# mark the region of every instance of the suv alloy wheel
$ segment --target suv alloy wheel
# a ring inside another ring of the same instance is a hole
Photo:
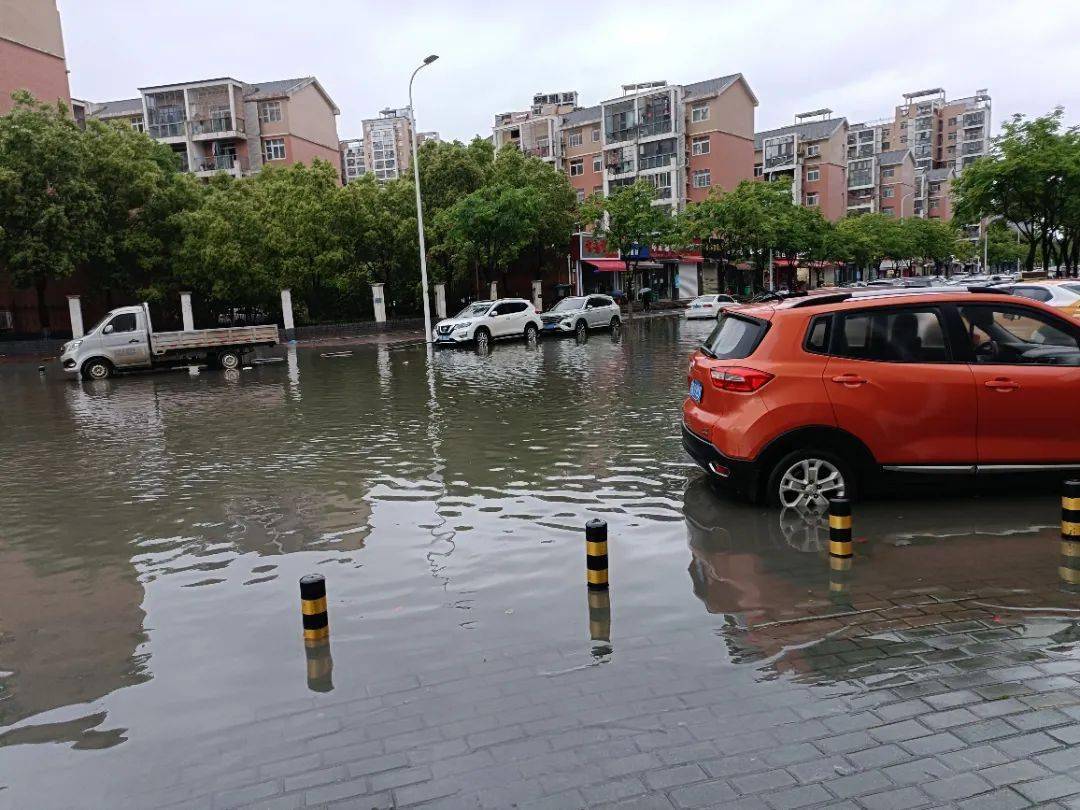
[[[767,498],[770,503],[777,504],[785,508],[810,509],[822,512],[827,511],[829,499],[843,497],[854,498],[854,477],[850,465],[830,450],[806,449],[789,453],[774,466],[768,482]]]

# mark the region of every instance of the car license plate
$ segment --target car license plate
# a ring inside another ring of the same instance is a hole
[[[689,392],[689,396],[696,402],[700,403],[703,392],[703,387],[701,382],[697,380],[692,380],[690,383]]]
[[[553,330],[556,328],[557,324],[553,323],[547,323],[549,324],[545,324],[543,328],[546,330]]]

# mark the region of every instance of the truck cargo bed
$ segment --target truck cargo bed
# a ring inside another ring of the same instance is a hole
[[[274,325],[167,332],[153,332],[151,339],[152,352],[156,357],[169,352],[224,347],[239,347],[261,345],[274,345],[278,343],[278,328]]]

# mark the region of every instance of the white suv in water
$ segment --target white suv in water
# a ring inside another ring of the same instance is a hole
[[[543,325],[534,306],[528,300],[517,298],[505,298],[494,301],[478,301],[471,303],[455,316],[438,322],[433,329],[432,340],[436,345],[461,344],[473,342],[480,348],[486,348],[493,339],[522,337],[535,339]]]
[[[543,330],[547,332],[571,332],[583,337],[588,329],[606,328],[618,326],[620,322],[620,310],[618,305],[610,296],[594,294],[593,295],[568,297],[561,300],[551,309],[540,316],[543,323]]]

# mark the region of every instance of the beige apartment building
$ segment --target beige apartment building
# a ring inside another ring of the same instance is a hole
[[[534,94],[532,107],[528,110],[496,114],[493,130],[493,144],[497,150],[507,144],[513,144],[526,154],[534,156],[554,165],[561,167],[564,151],[561,136],[561,117],[578,109],[578,95],[576,91]]]
[[[50,103],[61,101],[67,104],[71,102],[60,16],[55,0],[0,0],[0,116],[12,108],[12,94],[19,90],[27,90],[38,100]]]
[[[828,220],[835,221],[847,214],[846,162],[847,119],[830,117],[833,110],[822,109],[796,115],[796,124],[755,134],[755,176],[767,180],[785,179],[791,182],[793,202],[809,207],[817,207]]]
[[[240,177],[258,172],[263,166],[308,163],[318,157],[342,171],[336,120],[340,111],[315,77],[307,77],[251,84],[230,77],[141,88],[139,98],[90,104],[87,117],[96,120],[121,121],[170,146],[179,158],[183,169],[204,178],[221,171]]]
[[[361,138],[341,141],[339,145],[341,157],[341,167],[343,183],[346,184],[355,180],[367,173],[364,149],[364,142]]]

